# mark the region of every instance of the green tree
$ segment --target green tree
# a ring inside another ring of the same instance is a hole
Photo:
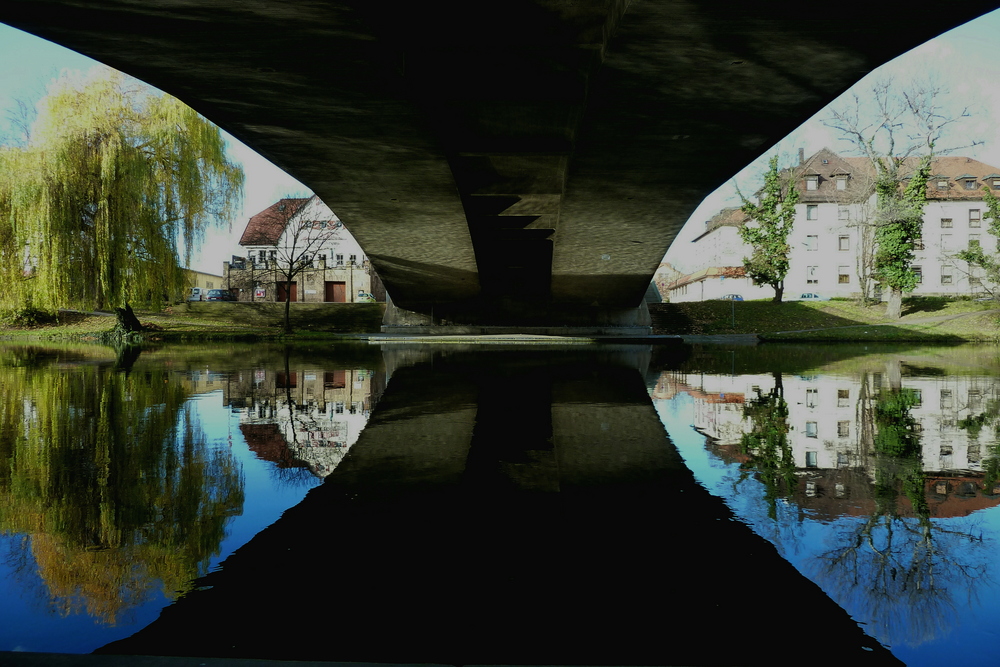
[[[789,440],[788,407],[783,395],[783,385],[781,372],[774,372],[774,387],[766,396],[758,389],[755,397],[748,400],[743,411],[744,418],[750,420],[750,430],[741,436],[740,451],[750,458],[740,466],[744,475],[752,471],[756,472],[759,480],[764,486],[769,518],[777,519],[777,502],[779,498],[790,496],[796,488],[797,482],[794,458]]]
[[[863,97],[855,93],[852,101],[833,111],[823,123],[840,133],[869,163],[873,180],[875,203],[869,224],[874,226],[874,277],[888,292],[886,316],[897,318],[901,316],[902,297],[917,285],[917,277],[911,266],[915,245],[921,238],[923,210],[926,199],[926,185],[935,151],[951,126],[970,115],[967,108],[951,113],[941,105],[948,91],[932,82],[916,80],[900,86],[889,79],[874,82],[870,93]]]
[[[1000,285],[1000,257],[995,253],[987,253],[980,244],[957,253],[957,258],[968,263],[970,276],[977,268],[984,274],[981,283],[992,295],[996,296],[997,285]],[[982,187],[983,197],[987,210],[983,216],[990,220],[988,231],[995,237],[1000,238],[1000,199],[993,195],[989,188]]]
[[[1,305],[52,310],[59,307],[110,308],[140,304],[154,306],[181,293],[185,280],[178,244],[185,249],[184,264],[210,222],[230,218],[242,194],[242,169],[227,159],[224,140],[219,129],[177,99],[156,92],[118,72],[97,67],[86,76],[65,74],[55,82],[38,105],[38,115],[25,145],[0,147],[0,269],[5,286]]]
[[[763,188],[758,194],[758,204],[750,201],[737,191],[742,201],[742,211],[751,218],[751,222],[740,227],[741,239],[752,247],[752,255],[743,259],[746,273],[755,283],[768,285],[775,290],[773,301],[779,304],[782,300],[785,277],[788,271],[790,247],[787,240],[793,224],[798,193],[790,183],[784,182],[778,167],[778,158],[775,154],[770,160]]]
[[[917,284],[917,276],[912,267],[915,247],[922,235],[923,211],[926,200],[926,186],[930,173],[931,154],[921,158],[917,168],[912,174],[904,188],[900,188],[900,172],[903,161],[890,157],[875,162],[878,175],[876,182],[876,207],[874,276],[878,282],[889,289],[886,316],[894,318],[901,317],[902,294],[912,292]]]

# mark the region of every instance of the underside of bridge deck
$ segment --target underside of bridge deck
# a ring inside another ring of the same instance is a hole
[[[575,326],[635,332],[648,324],[640,302],[655,269],[680,228],[704,196],[864,75],[888,59],[994,7],[994,2],[971,0],[940,13],[915,10],[912,3],[888,0],[865,15],[859,9],[780,0],[765,3],[689,0],[498,0],[426,3],[368,0],[87,0],[8,0],[0,6],[0,20],[94,57],[176,95],[306,184],[337,213],[369,254],[393,301],[387,325]]]

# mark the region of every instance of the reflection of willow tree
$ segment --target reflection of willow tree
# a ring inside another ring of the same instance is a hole
[[[5,369],[0,396],[0,533],[25,535],[21,563],[33,562],[48,591],[50,603],[63,615],[82,611],[113,625],[123,613],[150,598],[158,583],[169,599],[185,591],[218,552],[228,517],[242,510],[242,477],[229,451],[209,448],[202,429],[185,406],[186,391],[160,371],[121,373],[96,364],[79,367],[70,372],[18,367]]]
[[[765,395],[757,388],[757,395],[749,400],[744,407],[744,418],[750,419],[750,431],[743,434],[741,441],[741,452],[750,458],[741,465],[741,481],[752,471],[756,471],[758,480],[765,486],[765,499],[768,505],[768,518],[777,519],[777,499],[791,494],[797,483],[794,460],[788,438],[788,407],[783,395],[782,375],[776,371],[774,375],[775,383],[773,389]]]
[[[946,625],[954,607],[953,592],[963,586],[973,593],[973,582],[987,572],[985,558],[976,563],[976,554],[968,547],[981,543],[981,538],[931,522],[926,497],[920,438],[910,409],[918,402],[914,391],[899,388],[878,393],[871,411],[861,411],[874,419],[871,462],[874,468],[873,511],[866,519],[846,522],[837,537],[839,545],[821,556],[819,574],[840,604],[856,617],[871,624],[876,637],[885,642],[918,645],[935,637]],[[907,498],[909,507],[900,507],[900,498]]]

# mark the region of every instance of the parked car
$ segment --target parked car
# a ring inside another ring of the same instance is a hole
[[[202,301],[204,297],[205,289],[198,287],[193,287],[190,292],[188,298],[187,296],[187,301]]]
[[[719,298],[719,300],[740,301],[744,301],[743,295],[735,294],[726,294]]]
[[[211,301],[236,301],[236,298],[230,291],[221,289],[212,289],[207,292],[206,300]]]
[[[793,300],[802,301],[827,301],[831,299],[828,297],[822,296],[816,293],[810,293],[802,293],[800,297]]]

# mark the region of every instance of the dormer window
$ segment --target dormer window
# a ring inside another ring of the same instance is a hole
[[[808,175],[805,177],[806,187],[807,190],[814,191],[818,189],[818,184],[819,176],[814,174],[815,175]]]
[[[976,177],[970,174],[963,174],[956,177],[955,176],[955,180],[962,183],[965,190],[975,190],[977,186],[977,182]]]
[[[836,186],[837,190],[846,190],[848,177],[846,174],[841,175],[836,175]]]
[[[991,188],[996,190],[1000,190],[1000,174],[993,173],[983,177],[982,181],[991,187]]]
[[[936,182],[936,186],[938,190],[947,190],[949,185],[947,179],[938,179]]]

